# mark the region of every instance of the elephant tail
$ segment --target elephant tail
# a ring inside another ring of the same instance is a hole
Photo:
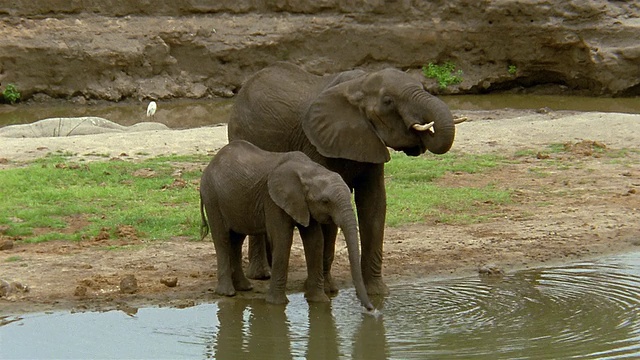
[[[200,231],[201,239],[199,240],[202,240],[207,236],[209,232],[209,228],[207,220],[205,215],[203,202],[201,197],[200,202],[200,208],[201,220]]]

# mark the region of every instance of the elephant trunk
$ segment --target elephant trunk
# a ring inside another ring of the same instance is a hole
[[[401,114],[410,127],[419,133],[422,144],[420,153],[424,152],[425,149],[435,154],[443,154],[449,151],[454,141],[455,135],[455,125],[452,114],[449,108],[443,101],[423,90],[419,90],[413,97],[413,101],[420,104],[417,108],[419,113],[414,112],[407,107],[401,110]]]
[[[355,215],[352,208],[350,206],[348,210],[343,210],[339,216],[334,218],[337,224],[343,232],[346,241],[352,277],[357,296],[363,306],[370,311],[374,310],[374,307],[369,298],[364,283],[361,266],[359,244],[359,238]]]

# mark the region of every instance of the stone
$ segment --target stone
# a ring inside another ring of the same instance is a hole
[[[133,294],[137,292],[138,290],[137,280],[134,275],[126,275],[121,279],[119,287],[120,288],[120,292],[124,294]]]
[[[168,287],[176,287],[178,283],[178,279],[177,277],[167,276],[169,277],[164,277],[159,281],[163,284]]]

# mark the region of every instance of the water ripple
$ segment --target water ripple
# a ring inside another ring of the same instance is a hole
[[[427,355],[454,358],[566,358],[576,356],[584,358],[619,358],[640,356],[640,261],[623,257],[624,266],[613,263],[583,262],[561,267],[552,267],[520,272],[499,280],[486,281],[481,278],[471,278],[403,285],[393,289],[394,296],[385,301],[385,319],[394,318],[386,332],[393,334],[390,344],[402,344],[403,358],[417,358]]]

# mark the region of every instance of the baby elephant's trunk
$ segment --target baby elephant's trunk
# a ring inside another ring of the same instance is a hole
[[[362,304],[367,310],[371,311],[375,309],[368,296],[362,274],[360,258],[359,241],[355,217],[352,210],[348,221],[345,224],[339,225],[344,234],[347,245],[348,254],[350,263],[351,273],[358,299],[360,300]]]

